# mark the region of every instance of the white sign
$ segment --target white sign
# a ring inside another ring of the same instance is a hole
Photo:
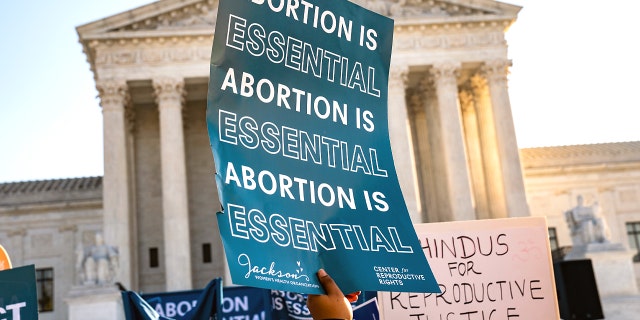
[[[432,223],[415,225],[419,239],[442,293],[417,293],[379,292],[382,319],[405,320],[520,320],[559,319],[559,315],[546,221],[544,217],[516,218]]]

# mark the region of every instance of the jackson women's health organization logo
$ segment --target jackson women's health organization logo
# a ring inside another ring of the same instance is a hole
[[[257,265],[253,263],[250,257],[247,253],[241,253],[237,259],[239,265],[246,268],[246,272],[243,276],[248,279],[252,277],[259,281],[282,283],[306,287],[318,287],[318,285],[310,283],[310,277],[306,274],[304,269],[301,265],[300,261],[296,261],[296,265],[288,270],[276,265],[276,261],[272,261],[267,265]]]

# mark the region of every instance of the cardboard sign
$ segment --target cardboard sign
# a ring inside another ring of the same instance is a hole
[[[38,319],[38,307],[35,268],[35,265],[31,265],[0,271],[0,319],[5,319],[9,320],[18,319]]]
[[[384,319],[405,320],[422,320],[441,319],[456,320],[559,319],[555,285],[546,222],[544,217],[530,217],[422,224],[415,225],[423,249],[438,280],[442,293],[436,294],[386,292],[378,294]]]
[[[217,184],[223,210],[218,216],[218,222],[233,282],[237,284],[304,293],[323,293],[315,274],[322,267],[334,278],[344,292],[367,290],[435,292],[438,288],[413,229],[397,178],[390,146],[387,115],[387,90],[394,21],[344,0],[308,1],[220,0],[212,53],[207,113],[207,124],[215,162]]]

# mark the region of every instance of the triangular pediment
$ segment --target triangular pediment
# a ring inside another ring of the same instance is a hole
[[[218,0],[162,0],[118,14],[77,27],[77,31],[80,36],[81,40],[94,39],[110,39],[122,37],[150,36],[149,32],[153,32],[166,35],[171,34],[179,35],[181,32],[203,30],[211,34],[214,30],[218,4]]]
[[[149,32],[163,34],[179,34],[186,31],[205,30],[211,34],[214,29],[217,12],[218,0],[163,0],[77,27],[81,39],[111,39],[119,37],[127,37],[148,36]],[[473,20],[484,17],[501,17],[514,20],[521,7],[490,0],[351,0],[355,3],[384,15],[397,19],[410,18],[417,18],[429,20],[436,19],[442,21],[454,19],[458,21],[467,17]]]

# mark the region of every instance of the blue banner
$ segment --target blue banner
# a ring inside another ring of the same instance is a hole
[[[123,307],[126,320],[200,320],[221,319],[222,315],[222,283],[221,278],[216,278],[209,283],[203,290],[197,290],[143,294],[141,295],[133,291],[122,291]]]
[[[35,267],[34,265],[29,265],[0,271],[0,319],[38,319],[38,306]]]
[[[271,300],[270,291],[265,289],[241,286],[237,287],[224,287],[220,305],[221,320],[241,319],[258,320],[269,320],[271,311]],[[196,320],[201,318],[188,318],[196,308],[199,302],[199,298],[202,294],[204,290],[190,290],[188,291],[183,291],[141,294],[140,297],[157,313],[159,317],[165,317],[177,320],[190,319]],[[209,319],[207,316],[201,319]]]
[[[219,320],[313,320],[306,304],[307,295],[293,292],[288,292],[241,286],[223,288],[222,298],[219,303]],[[203,295],[203,290],[183,291],[141,294],[130,291],[122,293],[126,318],[128,320],[209,320],[208,315],[202,316],[194,316],[194,311],[198,309],[201,297],[209,297],[204,299],[205,303],[214,304],[215,295]],[[354,319],[361,320],[380,320],[376,292],[363,292],[353,304]]]
[[[387,116],[388,80],[394,21],[344,0],[326,1],[313,0],[305,1],[220,0],[212,52],[207,115],[207,124],[216,167],[216,178],[223,209],[217,218],[233,281],[237,284],[287,291],[318,294],[323,292],[315,275],[317,269],[324,268],[345,292],[365,291],[440,292],[413,228],[397,179],[390,146]]]

